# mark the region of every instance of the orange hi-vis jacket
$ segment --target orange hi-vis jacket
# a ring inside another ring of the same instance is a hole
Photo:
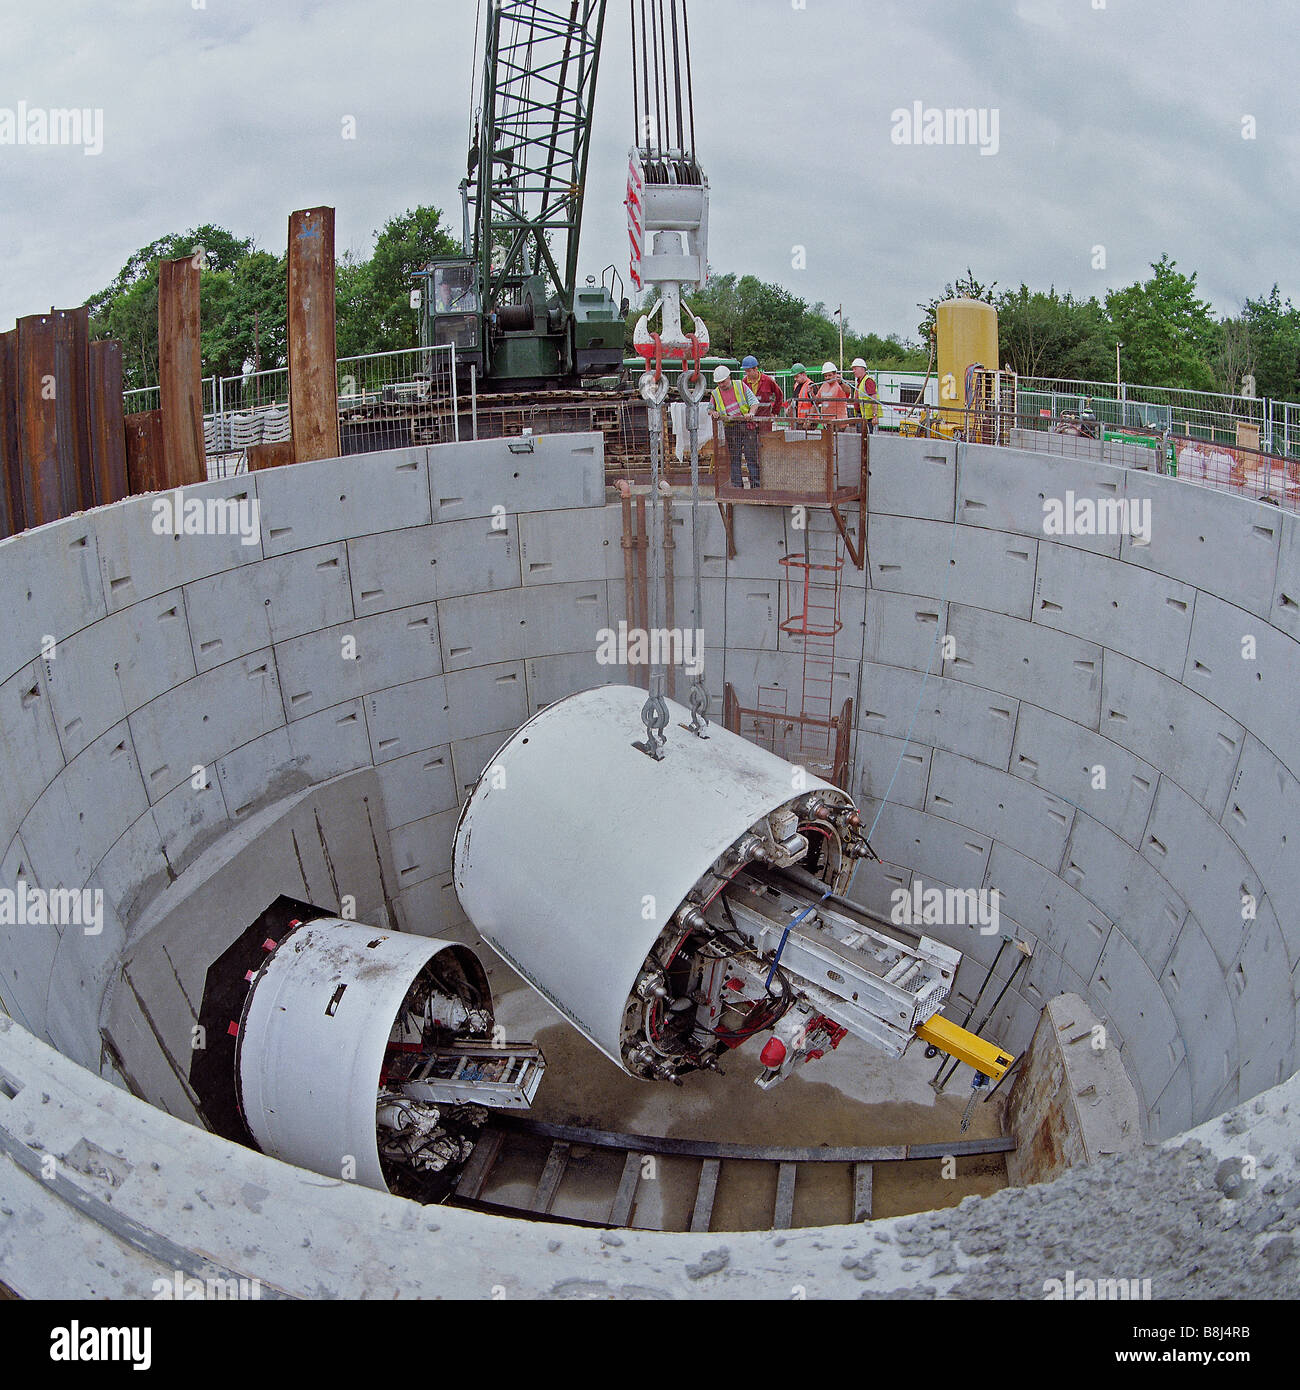
[[[817,385],[812,379],[808,379],[800,386],[796,388],[794,396],[795,402],[795,417],[805,419],[817,414],[816,397]]]
[[[836,378],[833,382],[828,381],[823,383],[818,392],[818,398],[821,416],[826,419],[841,420],[848,418],[848,403],[852,396],[852,392],[848,390],[840,379]]]

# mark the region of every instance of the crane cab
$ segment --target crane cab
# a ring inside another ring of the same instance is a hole
[[[474,365],[481,373],[485,366],[483,346],[481,303],[477,285],[477,269],[473,260],[461,257],[435,260],[424,270],[416,273],[415,279],[420,290],[420,342],[422,347],[455,345],[457,365],[465,370]]]
[[[421,347],[455,346],[458,371],[464,377],[475,366],[482,386],[507,383],[517,389],[551,387],[561,382],[620,373],[623,353],[627,310],[626,300],[620,305],[607,285],[593,280],[575,290],[573,310],[568,310],[542,274],[529,274],[503,286],[486,307],[479,290],[479,268],[473,259],[462,256],[436,259],[413,277],[419,294]]]

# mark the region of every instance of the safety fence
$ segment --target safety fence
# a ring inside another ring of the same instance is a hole
[[[1283,457],[1300,457],[1300,403],[1183,389],[1077,379],[1029,377],[1003,373],[1013,380],[1018,403],[1019,427],[1049,429],[1064,416],[1090,412],[1103,426],[1123,430],[1165,432],[1206,443],[1256,449]],[[937,376],[888,364],[867,369],[877,384],[881,429],[902,429],[921,407],[944,408]],[[795,393],[792,370],[773,368],[769,371],[788,398]],[[820,387],[822,377],[820,363],[809,366],[813,382]],[[852,385],[853,373],[845,370],[841,379]]]
[[[1207,443],[1252,448],[1283,456],[1300,456],[1300,404],[1175,388],[1153,387],[1138,384],[1018,377],[1021,414],[1036,413],[1042,419],[1056,419],[1064,412],[1090,411],[1101,423],[1119,428],[1166,432]]]
[[[958,432],[977,442],[1009,444],[1014,430],[1021,446],[1099,457],[1293,505],[1293,472],[1284,463],[1300,459],[1300,404],[1138,384],[995,374],[999,393],[975,422],[961,406],[940,402],[937,378],[888,365],[870,370],[878,385],[879,428],[903,433]],[[530,402],[470,401],[457,379],[454,345],[367,354],[340,359],[336,365],[341,444],[344,453],[443,442],[473,435],[487,437],[577,429],[599,430],[606,438],[608,460],[623,474],[640,474],[649,441],[638,399],[618,393],[549,392]],[[289,374],[285,367],[203,380],[204,438],[210,478],[227,476],[246,469],[248,448],[290,439]],[[124,410],[129,414],[160,408],[158,387],[124,391]],[[684,455],[684,421],[674,417],[677,464]],[[788,369],[771,372],[790,396],[793,383]]]
[[[341,447],[347,453],[440,442],[460,438],[454,346],[439,346],[347,357],[337,361],[337,384]],[[258,445],[285,442],[291,438],[289,370],[281,367],[231,376],[213,376],[203,379],[204,441],[210,480],[246,471],[248,448]],[[161,408],[158,386],[124,391],[124,411],[129,414]]]

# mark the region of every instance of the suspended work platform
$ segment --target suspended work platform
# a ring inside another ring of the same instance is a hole
[[[731,506],[741,504],[828,509],[850,558],[859,570],[865,562],[865,523],[868,489],[869,438],[859,420],[809,420],[777,417],[751,423],[714,421],[711,445],[713,491],[726,525],[730,558],[735,558]],[[850,519],[856,512],[856,529],[850,527]]]

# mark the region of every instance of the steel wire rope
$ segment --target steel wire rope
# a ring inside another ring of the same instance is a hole
[[[659,9],[654,0],[650,1],[652,59],[655,101],[655,128],[657,140],[657,148],[661,155],[664,147],[663,130],[663,93],[662,89],[660,33],[659,28]]]
[[[479,79],[479,75],[475,68],[471,66],[469,102],[469,121],[472,139],[476,119],[475,96],[477,83]],[[476,5],[475,26],[472,53],[477,61],[482,12],[482,0],[477,0]],[[478,109],[478,114],[481,115],[481,105]],[[484,64],[486,68],[486,54]]]
[[[663,95],[663,125],[660,136],[661,153],[671,142],[671,127],[672,119],[669,88],[668,59],[668,39],[664,6],[664,0],[657,0],[661,82]]]
[[[637,50],[635,16],[635,0],[629,0],[629,11],[631,23],[631,64],[633,87],[634,129],[634,146],[639,145],[640,115],[640,100],[637,67]]]
[[[684,3],[682,9],[683,33],[687,72],[686,85],[689,113],[689,123],[691,139],[690,158],[694,162],[696,145],[695,121],[689,23],[689,7]]]
[[[685,137],[683,117],[683,106],[681,78],[681,61],[679,47],[678,16],[677,0],[669,0],[669,5],[672,30],[673,56],[673,66],[676,112],[677,144],[679,152],[684,155]]]

